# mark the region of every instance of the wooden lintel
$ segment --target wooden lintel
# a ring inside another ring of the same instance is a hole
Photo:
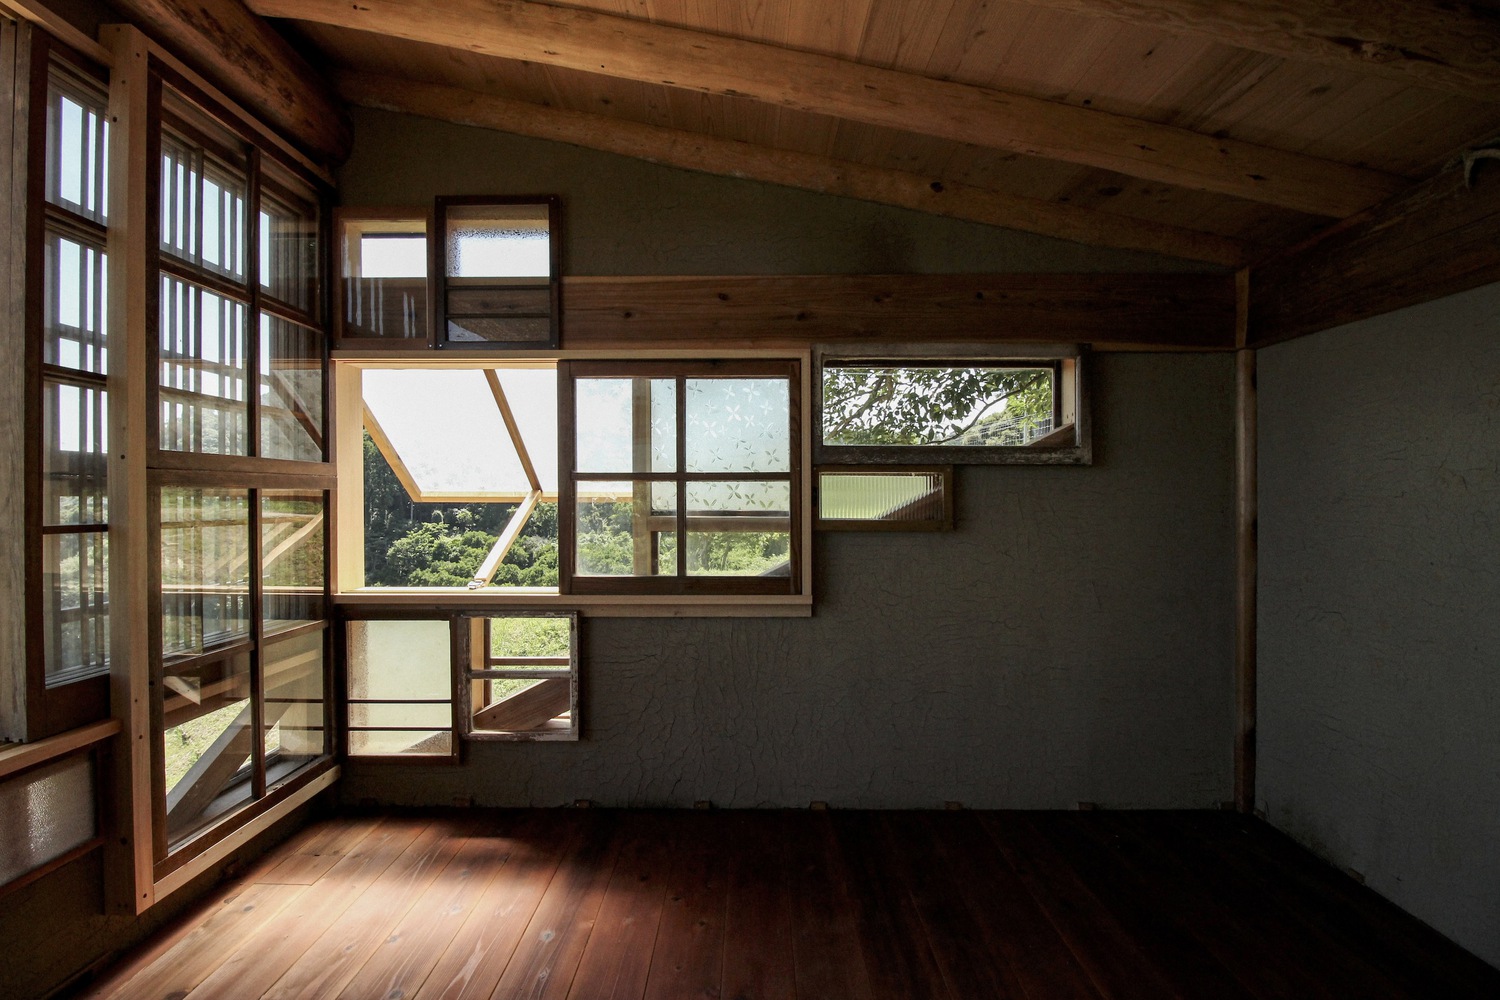
[[[115,0],[114,5],[200,73],[222,86],[234,98],[284,132],[307,152],[333,165],[347,158],[352,142],[352,129],[346,112],[318,72],[263,19],[250,12],[240,0]]]
[[[1248,337],[1250,345],[1259,347],[1378,315],[1500,281],[1500,162],[1478,161],[1467,181],[1463,168],[1454,167],[1368,213],[1337,226],[1301,246],[1250,269]]]
[[[1367,73],[1486,101],[1500,101],[1500,9],[1443,0],[1360,0],[1356,3],[1327,0],[1025,0],[1028,4],[1111,18],[1279,56]]]
[[[479,92],[364,73],[346,72],[335,77],[340,94],[353,104],[576,145],[674,167],[763,182],[883,204],[1097,246],[1155,253],[1185,259],[1232,265],[1248,259],[1250,252],[1245,243],[1231,238],[1127,216],[961,184],[934,177],[595,114],[553,108]]]
[[[1101,349],[1230,349],[1234,347],[1235,293],[1233,275],[1173,274],[1011,274],[1003,275],[894,275],[581,277],[563,278],[564,349],[631,349],[649,345],[679,349],[805,349],[809,344],[857,341],[928,343],[1090,343]]]
[[[258,14],[323,23],[479,53],[708,94],[727,96],[1030,156],[1086,165],[1145,179],[1254,200],[1314,214],[1344,218],[1397,191],[1401,180],[1379,172],[1103,111],[853,62],[828,56],[623,17],[516,0],[454,0],[438,5],[412,0],[368,0],[352,6],[344,0],[248,0]]]

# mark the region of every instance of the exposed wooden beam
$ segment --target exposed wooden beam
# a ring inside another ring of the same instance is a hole
[[[439,5],[410,0],[248,0],[259,14],[323,23],[513,59],[712,94],[731,96],[1005,151],[1088,165],[1132,176],[1269,203],[1314,214],[1343,218],[1383,199],[1399,188],[1400,180],[1377,172],[1091,109],[866,65],[827,56],[609,15],[516,0],[452,0]]]
[[[1148,0],[1024,0],[1028,4],[1154,26],[1173,33],[1203,37],[1221,43],[1294,59],[1365,72],[1490,102],[1500,100],[1500,7],[1444,0]]]
[[[1305,244],[1250,269],[1249,343],[1258,347],[1411,306],[1500,280],[1500,162],[1483,160],[1475,163],[1469,184],[1462,168],[1454,167],[1360,217],[1334,227]]]
[[[285,133],[307,152],[334,165],[346,159],[353,139],[349,118],[323,78],[268,23],[248,10],[239,0],[114,0],[114,4],[193,68],[225,88],[229,95]]]
[[[1230,238],[1065,204],[1015,196],[916,174],[598,115],[553,108],[467,90],[360,73],[347,73],[337,76],[338,91],[351,103],[576,145],[686,169],[765,182],[895,206],[1097,246],[1151,252],[1179,258],[1232,265],[1247,259],[1247,245]]]
[[[645,345],[686,349],[793,348],[850,340],[905,342],[1090,343],[1101,349],[1227,349],[1234,348],[1235,295],[1233,275],[1010,274],[1006,275],[864,275],[563,278],[563,348],[638,349]]]

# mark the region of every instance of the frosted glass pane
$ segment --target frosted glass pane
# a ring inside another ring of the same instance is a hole
[[[450,703],[351,703],[349,707],[349,725],[351,729],[438,729],[451,727],[452,721],[452,707]]]
[[[825,473],[820,474],[819,499],[819,517],[832,520],[907,521],[929,520],[942,515],[943,477],[929,473]]]
[[[577,471],[600,473],[640,472],[673,472],[676,467],[676,382],[670,379],[624,378],[582,378],[575,381]],[[649,423],[649,443],[637,451],[635,444],[636,420]]]
[[[786,379],[718,378],[685,380],[687,472],[715,473],[754,472],[790,472],[790,417],[789,384]]]
[[[96,832],[95,801],[92,763],[88,756],[75,756],[40,768],[0,784],[0,885],[7,883],[82,845],[94,837]]]
[[[349,695],[350,699],[401,700],[451,700],[451,656],[449,623],[443,621],[349,621],[347,629],[349,652]]]
[[[546,204],[515,205],[451,206],[446,211],[447,246],[447,275],[451,278],[549,278],[551,272],[550,253],[549,210]]]
[[[452,734],[451,730],[435,731],[373,731],[351,730],[348,735],[350,755],[357,756],[404,755],[450,755],[452,751]]]

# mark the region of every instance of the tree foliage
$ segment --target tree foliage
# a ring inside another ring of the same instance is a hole
[[[1051,370],[1038,368],[830,366],[824,369],[823,406],[824,441],[831,444],[879,445],[1022,444],[1040,427],[1050,426],[1053,404]]]

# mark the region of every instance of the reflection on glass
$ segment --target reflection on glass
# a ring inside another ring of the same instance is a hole
[[[317,300],[317,280],[320,249],[317,216],[311,208],[296,206],[263,192],[259,222],[259,281],[269,296],[306,313],[314,312]]]
[[[248,800],[254,794],[249,772],[254,739],[250,700],[250,659],[247,651],[225,659],[192,662],[180,668],[164,665],[161,690],[163,718],[162,745],[168,838],[175,842],[233,806]]]
[[[791,489],[787,481],[721,481],[717,482],[691,482],[686,485],[688,525],[686,568],[689,576],[789,576]]]
[[[250,561],[248,490],[211,490],[170,487],[162,489],[160,529],[161,548],[162,650],[165,659],[200,654],[210,649],[246,638],[249,630]]]
[[[47,200],[102,224],[107,222],[108,147],[109,131],[106,96],[100,88],[55,65],[50,68],[47,110]]]
[[[685,380],[686,414],[686,471],[708,473],[790,472],[790,416],[789,383],[785,378],[691,378]]]
[[[107,397],[102,388],[49,381],[43,382],[42,518],[45,525],[101,524],[107,522]]]
[[[320,332],[262,313],[261,321],[260,453],[262,457],[287,460],[318,462],[324,458],[323,366],[323,338]]]
[[[44,570],[43,593],[43,621],[46,683],[49,687],[71,682],[101,673],[108,669],[109,638],[108,591],[108,535],[102,532],[43,534],[42,557]]]
[[[614,473],[625,472],[673,472],[676,468],[676,383],[674,379],[650,378],[580,378],[575,380],[576,438],[577,470],[581,472]]]
[[[578,484],[577,510],[575,530],[576,573],[588,576],[650,576],[675,574],[677,488],[674,483],[635,481],[595,482],[585,481]]]
[[[451,752],[452,708],[452,671],[450,633],[447,621],[350,621],[347,627],[348,657],[348,736],[351,755],[446,755]]]
[[[187,262],[242,282],[245,276],[246,214],[246,183],[243,170],[220,161],[192,142],[164,130],[162,134],[160,229],[162,250]]]
[[[427,336],[427,263],[428,249],[425,217],[391,220],[343,219],[339,236],[343,336],[425,340]]]
[[[246,306],[163,274],[161,292],[160,341],[160,445],[161,449],[227,455],[247,455],[248,434]]]
[[[548,204],[491,205],[449,206],[446,212],[447,258],[447,275],[451,278],[549,278],[551,273],[549,219]]]
[[[325,509],[323,493],[263,490],[260,495],[261,508],[262,612],[266,636],[325,618]]]
[[[268,785],[283,780],[302,767],[326,754],[326,702],[324,694],[324,630],[317,630],[267,645],[262,656],[265,681],[264,740]]]
[[[49,231],[45,243],[45,286],[43,360],[48,364],[103,375],[107,369],[105,321],[107,277],[106,256],[103,248]]]

